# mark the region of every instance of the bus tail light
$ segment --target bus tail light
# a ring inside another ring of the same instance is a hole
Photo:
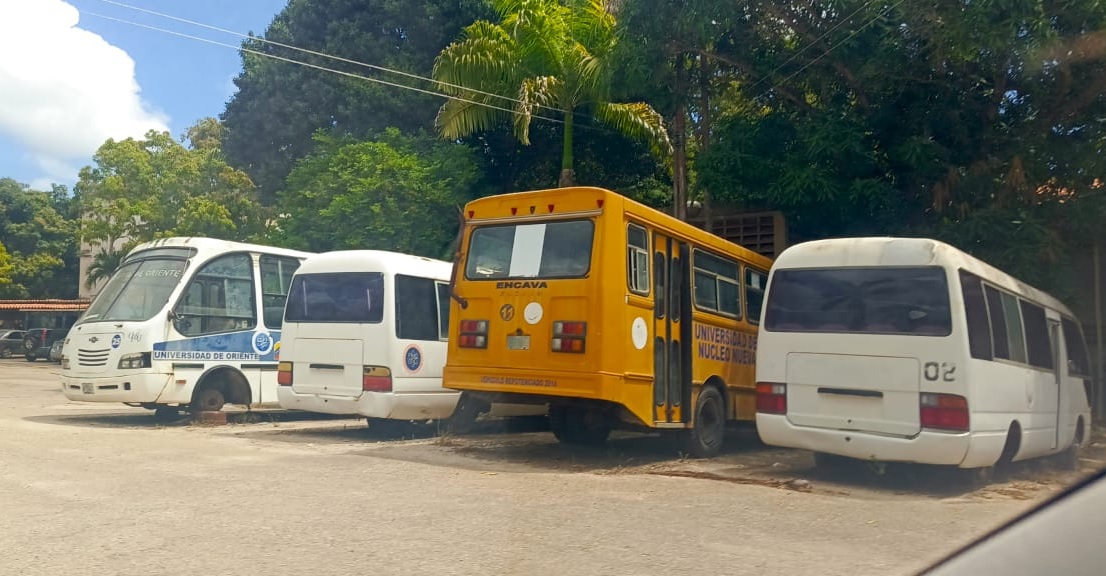
[[[760,382],[756,384],[756,407],[758,413],[773,414],[787,414],[786,383],[776,383]]]
[[[951,394],[933,393],[921,393],[920,398],[920,423],[923,428],[951,431],[969,431],[969,424],[968,404],[965,397]]]
[[[291,386],[293,383],[293,375],[292,371],[293,367],[293,363],[289,362],[279,362],[278,367],[277,381],[279,386]]]
[[[462,348],[487,348],[488,321],[484,320],[462,320],[460,323],[460,334],[458,340],[458,346]]]
[[[564,321],[555,321],[553,324],[553,331],[552,350],[556,352],[560,352],[583,353],[585,350],[586,332],[586,322]]]
[[[374,392],[392,392],[392,380],[390,371],[387,367],[373,366],[364,366],[362,382],[363,386],[363,391]]]

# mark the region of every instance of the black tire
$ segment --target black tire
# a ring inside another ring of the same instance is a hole
[[[29,353],[25,355],[25,357],[26,361],[31,362],[35,362],[37,358],[36,358],[35,354],[31,353]]]
[[[10,359],[12,356],[12,352],[10,348],[11,347],[6,347],[1,350],[0,351],[0,358],[5,359]]]
[[[815,452],[813,456],[816,469],[827,472],[840,472],[848,469],[854,462],[848,458],[828,453]]]
[[[726,411],[722,395],[715,386],[705,386],[699,394],[696,404],[692,429],[684,431],[682,437],[684,451],[698,458],[710,458],[716,456],[723,448],[726,432]]]
[[[1059,459],[1059,464],[1062,469],[1070,471],[1078,471],[1080,466],[1080,454],[1084,441],[1083,422],[1081,418],[1077,425],[1077,429],[1075,437],[1071,446],[1060,454]]]
[[[225,398],[223,394],[219,389],[212,387],[203,387],[197,391],[192,403],[192,412],[217,412],[221,410],[225,404]]]
[[[555,436],[561,443],[588,446],[597,446],[605,443],[611,431],[610,424],[605,414],[598,410],[575,407],[551,406],[549,411],[550,425]]]
[[[157,406],[154,411],[154,419],[160,422],[171,422],[179,419],[180,413],[178,408],[169,406]]]
[[[466,434],[472,432],[475,428],[479,417],[489,412],[491,408],[490,404],[463,392],[453,413],[446,424],[446,430],[452,434]]]
[[[972,488],[982,488],[991,484],[994,480],[995,466],[985,466],[976,468],[960,469],[960,472],[966,484]]]

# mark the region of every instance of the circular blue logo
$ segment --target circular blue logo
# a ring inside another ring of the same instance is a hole
[[[121,334],[117,334],[112,337],[111,343],[111,347],[114,349],[118,348],[121,344],[122,338]]]
[[[407,370],[415,373],[421,366],[421,351],[412,344],[405,352],[404,359]]]
[[[253,342],[253,347],[258,354],[263,355],[271,351],[273,344],[273,340],[269,334],[265,332],[258,332],[254,335]]]

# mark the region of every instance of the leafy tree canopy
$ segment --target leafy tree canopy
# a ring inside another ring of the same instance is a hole
[[[280,243],[315,252],[343,249],[380,249],[448,259],[457,230],[459,209],[475,195],[480,172],[475,152],[467,146],[444,142],[428,136],[405,136],[392,127],[372,141],[357,142],[349,138],[337,138],[321,132],[316,135],[316,152],[297,163],[280,198],[282,215],[274,239]]]
[[[261,189],[263,202],[272,202],[296,162],[313,151],[315,130],[323,129],[364,139],[390,126],[408,133],[431,127],[440,98],[243,52],[243,72],[234,80],[238,89],[221,117],[227,130],[224,146],[230,163],[245,170]],[[403,0],[290,0],[264,33],[264,39],[364,63],[428,77],[435,57],[464,26],[491,14],[483,0],[437,0],[410,2]],[[292,50],[250,39],[243,44],[244,48],[355,74],[431,90],[432,83]]]
[[[5,246],[4,255],[0,257],[0,278],[6,278],[6,282],[0,279],[0,298],[27,298],[72,297],[76,296],[78,267],[77,256],[77,223],[75,219],[74,203],[64,186],[55,186],[51,192],[36,191],[10,178],[2,178],[0,182],[0,242]]]
[[[265,222],[253,184],[245,173],[229,167],[216,143],[219,131],[215,122],[207,118],[188,131],[193,147],[189,148],[174,139],[166,132],[149,131],[144,139],[109,140],[99,148],[93,159],[95,164],[81,170],[78,185],[84,216],[82,227],[83,236],[97,251],[114,252],[117,241],[140,242],[167,236],[203,236],[234,240],[254,240],[263,230]]]

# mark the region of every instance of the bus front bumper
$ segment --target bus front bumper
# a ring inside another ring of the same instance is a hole
[[[62,375],[62,391],[66,398],[73,401],[123,403],[157,403],[170,381],[171,375],[160,373],[137,373],[123,376],[102,377]]]
[[[356,415],[365,417],[404,420],[442,419],[451,417],[460,395],[455,392],[401,393],[363,392],[359,397],[343,396],[330,396],[296,393],[290,386],[280,386],[278,390],[278,400],[282,408],[337,415]]]
[[[946,433],[923,431],[912,437],[901,437],[880,435],[862,432],[798,426],[793,425],[784,415],[774,415],[757,413],[755,426],[762,441],[768,445],[807,450],[862,460],[889,462],[909,462],[922,464],[976,467],[986,465],[977,458],[969,458],[972,439],[969,433]]]

